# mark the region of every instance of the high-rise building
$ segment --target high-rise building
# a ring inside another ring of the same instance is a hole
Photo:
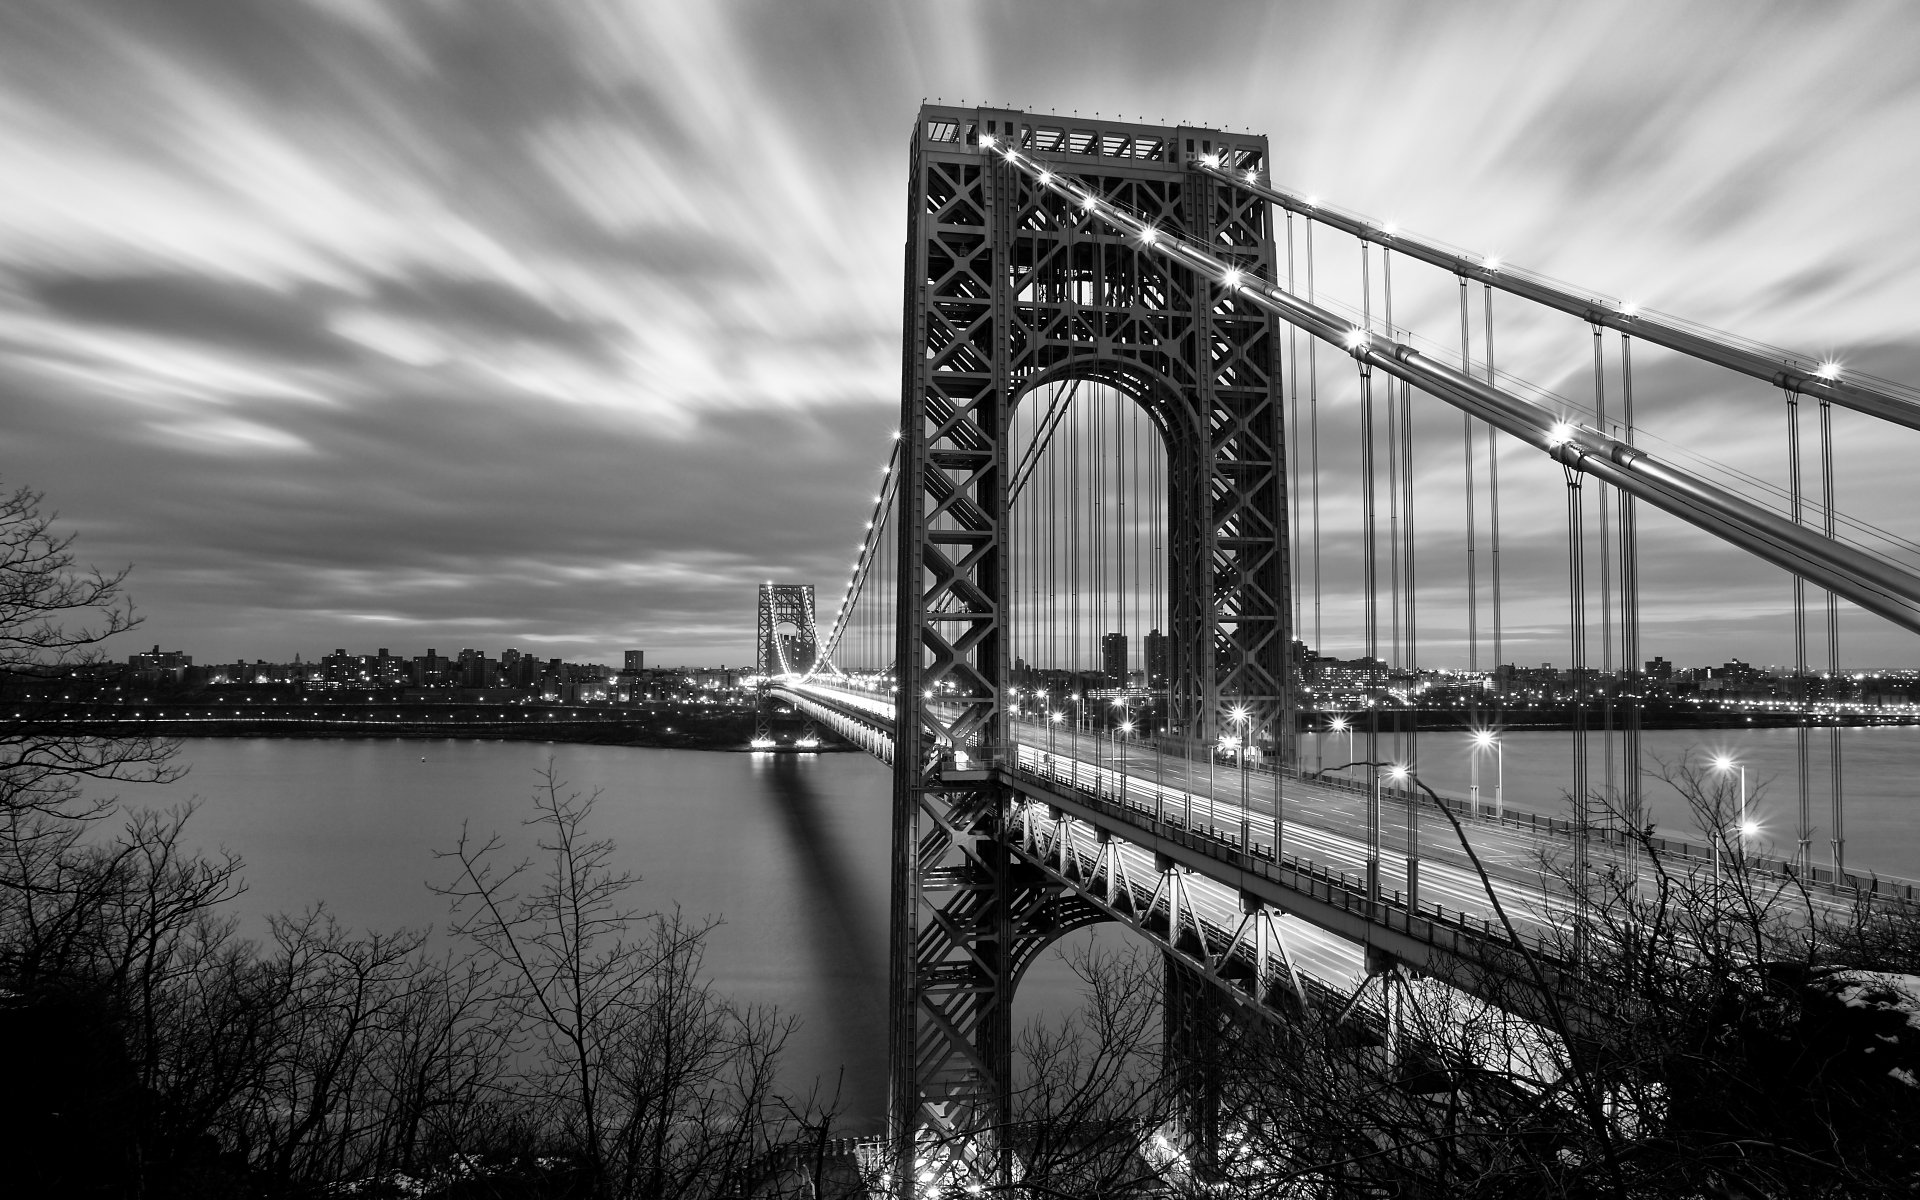
[[[1168,679],[1168,654],[1166,637],[1156,628],[1145,634],[1145,665],[1150,689],[1158,690],[1166,687]]]
[[[644,671],[644,650],[627,650],[624,654],[623,672],[639,672]]]
[[[1101,642],[1103,673],[1117,686],[1124,687],[1127,681],[1128,661],[1128,637],[1123,633],[1111,632],[1103,635]]]

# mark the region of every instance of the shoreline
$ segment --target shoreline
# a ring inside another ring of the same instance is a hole
[[[32,724],[66,733],[102,737],[353,739],[526,741],[707,751],[721,753],[828,753],[865,752],[821,727],[813,731],[821,744],[803,749],[792,744],[802,733],[805,725],[786,716],[773,722],[773,733],[780,744],[769,750],[756,750],[749,745],[756,728],[753,713],[674,715],[669,724],[658,716],[540,717],[531,713],[498,720],[407,718],[374,719],[343,716],[244,715],[232,717],[147,718],[128,720],[42,719]]]

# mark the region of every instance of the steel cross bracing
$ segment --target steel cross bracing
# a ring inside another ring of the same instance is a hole
[[[1002,692],[1008,681],[1010,419],[1019,397],[1044,384],[1077,377],[1110,385],[1139,404],[1161,435],[1168,454],[1171,722],[1211,741],[1224,697],[1248,708],[1265,730],[1282,710],[1287,619],[1284,463],[1272,319],[1139,246],[1003,161],[980,152],[982,135],[1017,139],[1041,159],[1213,246],[1249,270],[1270,270],[1275,257],[1264,200],[1196,170],[1194,155],[1226,148],[1264,162],[1265,140],[1210,131],[1075,121],[1071,131],[1026,113],[923,107],[912,140],[906,263],[901,461],[892,929],[892,1124],[899,1170],[911,1177],[915,1128],[988,1132],[1007,1110],[1011,995],[1026,948],[1051,935],[1033,922],[1050,885],[1015,871],[1006,787],[991,772],[1011,754]],[[991,1177],[1006,1178],[1006,1149],[983,1137]]]

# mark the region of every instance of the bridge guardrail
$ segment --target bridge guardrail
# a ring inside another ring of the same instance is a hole
[[[1338,871],[1282,851],[1278,858],[1256,845],[1243,847],[1232,835],[1203,833],[1176,819],[1151,817],[1150,810],[1120,801],[1102,791],[1089,791],[1077,780],[1020,763],[1016,772],[1071,791],[1078,803],[1249,874],[1253,874],[1317,900],[1439,946],[1446,942],[1434,935],[1446,929],[1455,950],[1461,950],[1460,938],[1512,948],[1515,944],[1498,923],[1474,913],[1423,903],[1409,911],[1403,890],[1382,893],[1377,909],[1367,895],[1364,879],[1352,872]],[[1557,948],[1540,937],[1523,937],[1525,949],[1539,957],[1557,958]]]
[[[1869,872],[1850,871],[1836,884],[1833,869],[1812,864],[1804,869],[1781,857],[1749,853],[1746,857],[1747,868],[1786,881],[1800,880],[1811,887],[1849,891],[1867,898],[1920,902],[1920,881]],[[1464,821],[1498,824],[1552,837],[1569,837],[1581,832],[1577,822],[1521,809],[1509,809],[1497,814],[1473,811],[1463,799],[1443,797],[1447,810]],[[1621,848],[1642,844],[1664,856],[1708,862],[1715,856],[1713,846],[1655,834],[1637,837],[1614,825],[1589,825],[1587,835],[1605,845]],[[1417,789],[1396,788],[1383,780],[1380,787],[1382,797],[1404,805],[1410,796],[1422,808],[1435,809],[1433,800]],[[1369,789],[1365,782],[1330,775],[1313,778],[1314,785],[1362,795]],[[1160,744],[1161,752],[1188,762],[1207,762],[1207,755],[1187,755],[1184,746]],[[1275,771],[1266,765],[1250,765],[1248,773],[1271,779]],[[1299,781],[1302,777],[1297,769],[1287,768],[1280,777]]]

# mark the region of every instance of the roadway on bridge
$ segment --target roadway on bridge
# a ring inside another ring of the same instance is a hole
[[[1275,775],[1267,770],[1165,753],[1158,747],[1017,717],[1011,722],[1022,773],[1115,800],[1146,817],[1229,842],[1241,842],[1244,792],[1246,833],[1254,846],[1273,851]],[[1558,879],[1572,846],[1565,839],[1485,817],[1462,816],[1463,825],[1507,915],[1521,931],[1544,935],[1567,927],[1572,905]],[[1366,794],[1342,783],[1283,779],[1281,849],[1288,855],[1351,878],[1351,885],[1363,888],[1367,856]],[[1416,810],[1419,901],[1490,923],[1498,922],[1485,890],[1446,819],[1425,802]],[[1296,969],[1336,988],[1351,989],[1366,977],[1362,947],[1289,914],[1278,918],[1285,953]],[[1401,794],[1383,796],[1381,818],[1381,889],[1384,898],[1405,903],[1407,802]],[[1195,915],[1229,938],[1243,919],[1236,890],[1202,875],[1190,875],[1186,895]],[[890,727],[891,698],[812,683],[800,688],[868,715]],[[1120,848],[1128,872],[1138,880],[1158,874],[1150,849],[1127,843]],[[1618,860],[1616,849],[1596,844],[1589,847],[1596,863]]]
[[[1236,843],[1241,838],[1243,790],[1252,844],[1273,850],[1274,774],[1225,762],[1205,763],[1162,753],[1145,745],[1052,727],[1051,740],[1045,724],[1016,720],[1016,739],[1032,749],[1095,768],[1101,790],[1112,796],[1124,790],[1131,805],[1154,807],[1177,823]],[[1364,876],[1367,861],[1366,794],[1335,785],[1290,779],[1282,781],[1282,850],[1332,870]],[[1546,911],[1564,912],[1564,906],[1546,891],[1570,848],[1528,830],[1463,818],[1470,839],[1511,917],[1523,924],[1538,923]],[[1419,900],[1491,920],[1496,918],[1483,887],[1446,820],[1425,804],[1418,820]],[[1383,797],[1381,819],[1381,889],[1388,896],[1406,891],[1406,803],[1403,795]]]

